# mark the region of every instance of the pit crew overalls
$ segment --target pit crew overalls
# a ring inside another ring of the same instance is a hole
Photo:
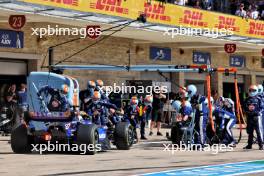
[[[39,90],[37,94],[40,100],[41,100],[43,105],[44,97],[42,97],[43,93],[44,93],[45,98],[47,105],[46,105],[49,111],[54,112],[66,112],[69,107],[70,109],[69,104],[67,98],[64,94],[62,94],[60,90],[55,89],[49,86],[44,86]],[[53,107],[52,104],[53,101],[58,101],[59,105],[58,107]],[[44,106],[43,108],[45,108]]]
[[[232,132],[232,129],[236,123],[236,119],[235,112],[230,108],[228,108],[224,106],[223,108],[217,107],[215,109],[214,113],[217,114],[218,117],[220,122],[219,126],[222,136],[223,134],[223,139],[222,143],[225,144],[235,143],[235,139]]]
[[[257,96],[253,97],[248,97],[245,102],[245,108],[244,108],[247,115],[247,124],[248,142],[248,148],[252,148],[251,147],[253,143],[253,135],[255,129],[257,134],[257,139],[259,147],[262,148],[263,146],[263,132],[262,119],[261,112],[262,106],[261,99]]]
[[[202,95],[199,99],[198,104],[198,108],[195,113],[195,128],[199,135],[198,134],[198,138],[195,142],[202,145],[206,144],[206,137],[207,139],[206,130],[208,122],[209,109],[208,108],[206,103],[205,102],[206,98],[203,96]]]
[[[105,126],[106,126],[107,122],[108,124],[108,119],[107,104],[101,101],[100,101],[96,103],[95,103],[92,101],[91,101],[86,110],[86,112],[88,115],[92,117],[93,124],[94,123],[98,125]],[[100,114],[94,115],[94,113],[95,111],[98,111],[99,113]]]
[[[261,117],[263,118],[261,118],[263,130],[263,133],[262,134],[264,135],[264,93],[263,93],[259,95],[258,95],[261,101],[261,108],[262,106],[261,111]],[[264,144],[264,140],[263,138],[263,142]],[[264,138],[264,136],[262,137]]]

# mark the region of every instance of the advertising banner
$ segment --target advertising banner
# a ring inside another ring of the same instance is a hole
[[[0,29],[0,47],[15,48],[23,48],[24,42],[24,33],[19,31],[5,30]]]
[[[262,21],[248,19],[244,19],[236,16],[202,10],[180,6],[172,4],[167,3],[163,5],[159,2],[155,1],[152,1],[149,3],[145,0],[79,0],[18,0],[25,2],[42,5],[86,12],[98,13],[101,14],[121,17],[131,19],[136,19],[140,13],[145,13],[147,17],[147,21],[153,23],[160,24],[169,25],[173,27],[187,27],[207,29],[214,30],[218,33],[220,29],[225,30],[233,31],[235,35],[258,38],[264,39],[264,22]]]

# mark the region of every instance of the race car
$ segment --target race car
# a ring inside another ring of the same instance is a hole
[[[28,88],[27,92],[28,92],[27,100],[29,109],[24,115],[24,122],[16,125],[11,133],[11,144],[12,150],[16,153],[27,153],[32,151],[32,144],[53,143],[58,143],[75,144],[80,145],[85,144],[88,146],[92,145],[93,147],[87,147],[87,154],[95,154],[99,150],[98,144],[103,144],[105,140],[109,140],[108,129],[104,128],[93,123],[92,118],[85,113],[79,110],[79,85],[77,80],[69,76],[56,74],[49,72],[31,72],[27,79]],[[119,122],[115,127],[110,139],[117,147],[119,149],[127,150],[132,146],[130,132],[130,124],[126,122]]]

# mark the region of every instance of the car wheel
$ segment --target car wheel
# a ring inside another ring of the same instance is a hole
[[[116,123],[115,130],[114,134],[115,144],[118,150],[129,150],[131,146],[132,146],[134,142],[135,136],[133,128],[130,123],[126,122],[121,122],[117,124]]]
[[[80,145],[85,144],[87,148],[87,154],[90,155],[94,155],[97,151],[97,145],[99,142],[99,137],[97,129],[97,125],[93,124],[86,125],[82,124],[81,123],[78,127],[77,134],[77,143]],[[93,145],[91,146],[93,147],[89,147],[89,146]],[[92,148],[92,151],[91,149]]]
[[[14,128],[11,133],[11,147],[13,151],[13,152],[18,153],[27,153],[31,152],[31,148],[30,143],[29,136],[27,132],[27,128],[24,124],[20,124],[20,125]]]

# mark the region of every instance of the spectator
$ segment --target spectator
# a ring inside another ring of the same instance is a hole
[[[261,17],[262,20],[264,20],[264,10],[262,10]]]
[[[213,5],[213,1],[211,0],[202,0],[202,8],[205,10],[212,10]]]
[[[247,15],[246,11],[244,9],[244,5],[245,4],[241,3],[238,10],[236,11],[235,15],[239,16],[243,18],[245,18]]]
[[[198,0],[195,2],[194,8],[201,9],[200,1]]]
[[[19,117],[21,118],[17,119],[17,122],[21,122],[22,119],[23,121],[24,116],[24,112],[27,111],[28,108],[27,99],[26,84],[21,84],[20,86],[20,90],[18,92],[18,103]]]
[[[259,19],[259,11],[258,11],[256,6],[252,6],[254,7],[250,6],[250,8],[248,12],[248,17],[255,20]]]
[[[176,0],[175,3],[175,4],[179,5],[184,6],[188,3],[188,0]]]

